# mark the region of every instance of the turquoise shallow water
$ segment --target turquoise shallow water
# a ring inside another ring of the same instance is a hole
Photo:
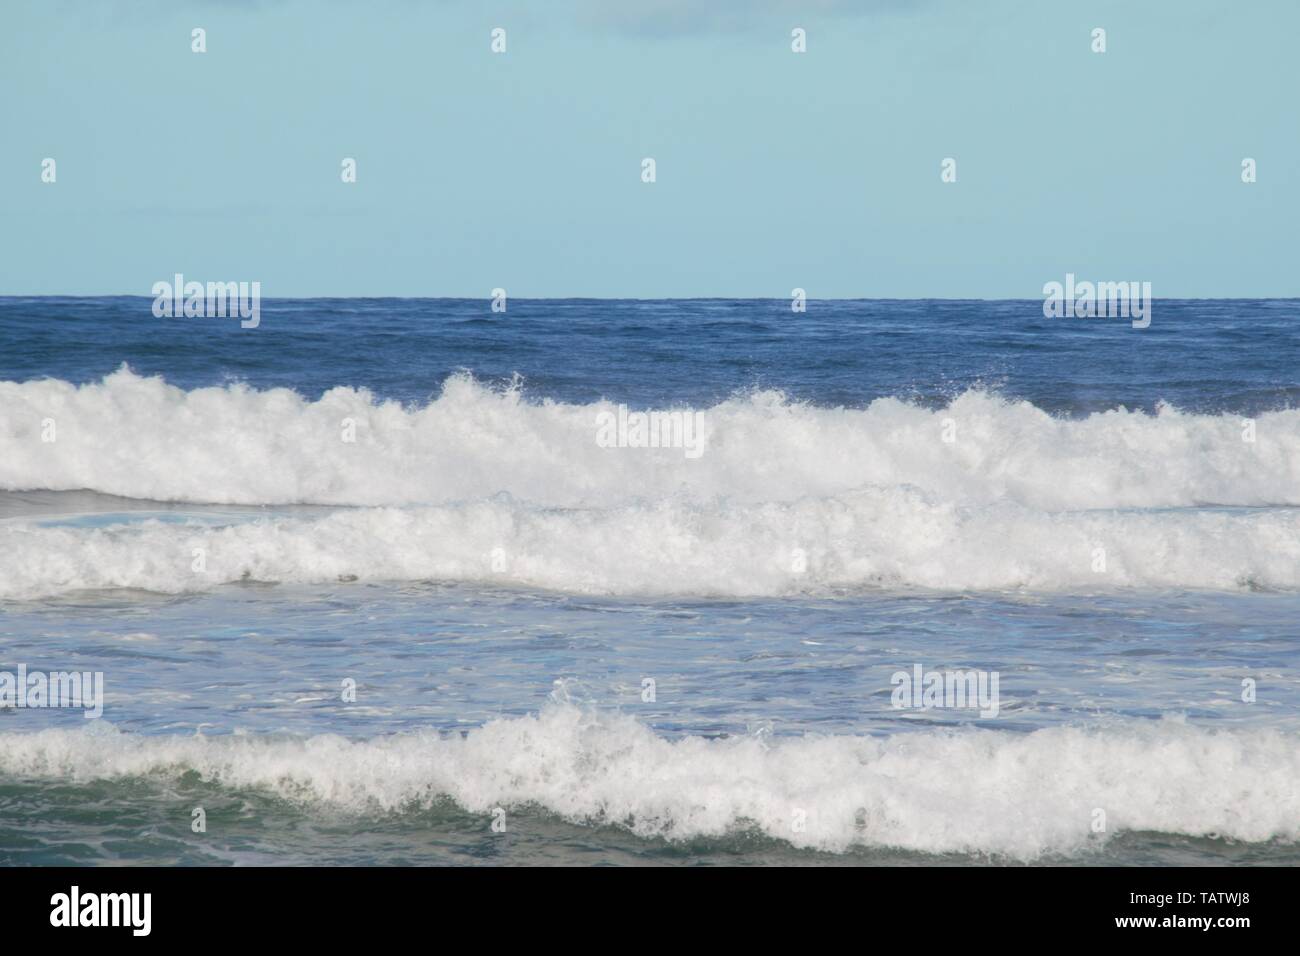
[[[680,840],[638,838],[621,827],[574,824],[531,809],[514,814],[506,833],[494,833],[481,817],[448,802],[402,813],[356,817],[309,811],[250,792],[231,791],[188,780],[177,786],[159,787],[139,783],[77,787],[6,783],[0,787],[6,865],[222,866],[239,865],[368,866],[481,865],[956,866],[1022,865],[1021,861],[995,855],[911,852],[876,848],[829,854],[799,849],[743,826],[729,836]],[[1298,858],[1293,844],[1257,844],[1145,832],[1124,834],[1081,852],[1039,857],[1034,863],[1052,866],[1295,866]],[[190,817],[180,809],[188,803],[207,808],[208,832],[193,834]]]

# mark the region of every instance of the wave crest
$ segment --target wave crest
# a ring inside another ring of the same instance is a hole
[[[261,391],[238,385],[186,391],[124,369],[98,383],[79,386],[56,380],[0,383],[0,489],[90,490],[132,498],[225,504],[438,505],[503,493],[540,506],[582,508],[679,496],[693,501],[776,502],[841,495],[864,486],[911,486],[945,501],[975,504],[1006,500],[1042,510],[1199,505],[1300,505],[1300,409],[1265,413],[1255,423],[1255,442],[1243,442],[1240,418],[1188,414],[1166,407],[1156,415],[1116,410],[1077,419],[1056,419],[1032,405],[970,391],[939,411],[884,398],[862,409],[822,408],[790,401],[776,391],[737,396],[703,411],[708,444],[702,458],[688,460],[680,449],[616,449],[597,446],[597,416],[617,408],[607,401],[583,405],[526,401],[518,386],[494,391],[466,375],[451,376],[428,404],[409,408],[351,388],[337,387],[313,402],[283,388]],[[54,421],[58,440],[42,442],[42,421]],[[355,443],[341,440],[345,419],[355,423]]]
[[[630,717],[589,712],[567,704],[552,704],[535,716],[496,720],[462,735],[413,734],[354,741],[331,735],[292,739],[251,736],[177,738],[128,735],[106,727],[0,735],[0,769],[9,777],[83,781],[148,776],[176,778],[190,771],[224,787],[259,787],[298,803],[323,803],[358,812],[404,810],[447,796],[472,813],[533,804],[571,821],[621,825],[641,836],[687,839],[752,827],[797,846],[839,853],[855,847],[887,847],[926,852],[992,853],[1019,859],[1076,851],[1090,844],[1096,809],[1106,814],[1106,833],[1148,831],[1249,841],[1300,841],[1300,750],[1294,737],[1276,730],[1207,730],[1170,719],[1091,728],[1056,727],[1025,734],[989,730],[919,731],[881,738],[848,736],[790,738],[664,739]]]
[[[771,596],[832,593],[840,589],[921,588],[948,590],[1106,590],[1118,588],[1300,589],[1300,511],[1289,509],[1241,511],[1040,513],[1012,504],[962,509],[908,489],[869,489],[838,497],[748,506],[670,501],[605,510],[543,509],[504,499],[434,507],[341,510],[318,519],[259,519],[221,527],[150,520],[105,528],[0,524],[0,598],[30,599],[78,590],[133,588],[169,593],[204,590],[232,582],[328,583],[340,580],[499,583],[581,593],[622,595]]]

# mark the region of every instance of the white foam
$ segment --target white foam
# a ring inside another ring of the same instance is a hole
[[[238,580],[318,583],[344,578],[512,583],[588,594],[780,595],[878,587],[959,589],[1300,588],[1300,454],[1300,410],[1260,415],[1249,444],[1236,417],[1114,411],[1078,420],[1055,419],[1030,405],[970,392],[938,412],[887,399],[857,411],[790,404],[775,392],[737,397],[705,411],[707,450],[696,460],[679,449],[601,448],[595,418],[612,405],[528,404],[517,388],[496,392],[463,375],[451,377],[436,400],[412,409],[339,387],[313,403],[287,390],[258,391],[236,386],[186,391],[122,370],[98,384],[79,387],[56,381],[0,384],[0,489],[80,489],[139,498],[225,503],[361,505],[318,520],[281,517],[223,528],[170,525],[121,517],[120,526],[58,528],[16,519],[0,525],[0,598],[33,598],[83,589],[140,588],[164,592],[199,590]],[[1203,502],[1271,507],[1232,510],[1196,508]],[[356,423],[356,443],[342,441],[344,420]],[[44,420],[53,419],[56,441],[41,441]],[[950,422],[957,440],[942,440]]]
[[[461,737],[415,734],[354,741],[331,735],[294,739],[254,736],[160,737],[123,734],[107,727],[0,734],[0,770],[5,776],[75,782],[149,776],[174,780],[188,771],[226,787],[258,787],[302,804],[327,804],[352,812],[385,812],[419,807],[446,796],[473,813],[535,805],[569,820],[623,825],[641,836],[675,839],[722,835],[744,825],[799,846],[837,852],[861,845],[931,852],[995,853],[1021,859],[1074,851],[1123,831],[1150,831],[1251,841],[1300,841],[1300,740],[1279,730],[1209,730],[1172,720],[1120,723],[1097,728],[1055,727],[1028,733],[978,730],[909,732],[887,737],[664,739],[629,717],[595,713],[556,703],[535,716],[496,720]],[[1097,838],[1091,829],[1098,809],[1105,813],[1105,834]]]
[[[841,496],[757,505],[697,504],[673,500],[604,510],[544,509],[498,498],[461,505],[340,510],[318,519],[276,518],[218,527],[146,521],[110,527],[41,526],[31,521],[0,523],[0,598],[29,599],[83,589],[136,588],[169,593],[203,590],[239,580],[315,584],[340,580],[490,582],[592,594],[730,596],[826,594],[842,589],[913,587],[953,590],[1101,591],[1119,588],[1300,589],[1300,512],[1295,509],[1067,513],[1047,514],[1009,503],[966,508],[932,500],[912,488],[866,489]]]
[[[1029,404],[971,391],[937,412],[886,398],[858,410],[821,408],[793,403],[774,391],[742,396],[704,410],[708,444],[702,457],[691,461],[678,449],[600,448],[596,443],[596,416],[614,404],[528,403],[518,389],[494,391],[461,374],[447,379],[438,396],[418,409],[376,400],[367,392],[335,387],[315,402],[283,389],[260,391],[238,386],[182,390],[124,369],[95,384],[76,386],[56,380],[0,383],[0,489],[91,490],[134,498],[233,504],[310,503],[368,505],[443,504],[504,492],[537,505],[603,508],[638,500],[727,498],[734,503],[784,502],[841,495],[867,485],[916,487],[942,501],[977,504],[1005,500],[1044,510],[1193,505],[1300,505],[1300,409],[1259,415],[1254,443],[1243,442],[1239,417],[1186,414],[1167,407],[1155,415],[1117,410],[1073,420],[1055,418]],[[343,419],[356,421],[356,443],[341,441]],[[57,441],[42,442],[42,421],[55,422]],[[941,440],[951,418],[956,442]]]

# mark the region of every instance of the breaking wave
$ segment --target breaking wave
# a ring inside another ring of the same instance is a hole
[[[1095,590],[1113,588],[1298,589],[1300,580],[1300,410],[1261,414],[1249,442],[1237,417],[1112,411],[1069,420],[984,392],[967,392],[939,411],[885,398],[860,409],[814,407],[769,391],[742,395],[703,410],[705,452],[693,459],[680,448],[608,448],[597,444],[597,416],[616,406],[526,402],[519,386],[494,390],[465,375],[452,376],[427,405],[407,407],[336,387],[313,403],[286,389],[260,391],[238,385],[185,391],[124,369],[93,385],[50,380],[0,384],[0,491],[78,489],[154,501],[271,507],[261,518],[231,522],[128,520],[92,527],[25,513],[0,523],[0,598],[34,598],[87,589],[130,588],[179,593],[244,580],[305,583],[350,580],[497,582],[583,593],[750,596],[829,593],[866,588]],[[310,518],[283,512],[301,503],[334,510]]]
[[[1055,418],[1031,404],[968,391],[944,409],[932,410],[889,398],[860,409],[826,408],[788,401],[779,391],[736,396],[703,411],[707,445],[702,457],[689,460],[680,449],[601,448],[596,443],[596,418],[616,408],[608,402],[579,405],[526,401],[519,387],[494,390],[463,374],[448,378],[437,397],[420,407],[407,407],[349,388],[334,388],[313,402],[283,388],[261,391],[241,386],[183,390],[123,369],[98,383],[79,386],[56,380],[0,383],[0,489],[90,490],[139,499],[230,504],[412,505],[465,501],[500,492],[543,507],[596,507],[676,496],[702,502],[722,497],[737,503],[783,502],[840,495],[865,486],[909,486],[952,503],[1012,502],[1042,510],[1229,505],[1300,505],[1300,409],[1263,413],[1255,423],[1255,442],[1243,441],[1243,423],[1238,416],[1114,410],[1078,419]],[[341,440],[345,419],[355,424],[355,443]],[[45,421],[52,421],[57,440],[42,441]]]
[[[665,738],[633,719],[556,702],[534,716],[496,720],[465,734],[414,733],[356,741],[333,735],[298,738],[252,736],[158,737],[121,733],[110,727],[0,734],[0,769],[6,777],[79,783],[129,778],[177,779],[188,773],[229,788],[258,788],[302,805],[324,804],[359,813],[411,811],[447,797],[470,812],[534,806],[573,822],[623,826],[639,836],[682,840],[752,828],[800,847],[840,853],[855,847],[886,847],[925,852],[989,853],[1020,859],[1078,851],[1100,840],[1092,831],[1099,810],[1104,812],[1105,836],[1132,830],[1249,841],[1300,842],[1300,746],[1294,735],[1267,729],[1206,730],[1175,719],[1042,729],[1029,733],[967,729],[918,731],[888,736]]]
[[[152,519],[107,527],[45,526],[29,521],[0,523],[0,598],[28,599],[81,590],[132,588],[169,593],[199,591],[234,582],[436,581],[517,585],[578,593],[620,595],[769,596],[830,594],[842,589],[921,588],[948,590],[1104,590],[1117,588],[1300,589],[1300,510],[1043,513],[1008,504],[966,510],[907,489],[871,489],[837,497],[758,505],[703,505],[671,501],[605,510],[545,509],[497,499],[460,505],[340,510],[317,519],[266,518],[219,526]]]

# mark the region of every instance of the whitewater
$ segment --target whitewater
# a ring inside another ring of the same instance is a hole
[[[308,519],[274,513],[220,524],[198,512],[179,524],[138,513],[117,525],[89,527],[19,516],[0,523],[0,598],[28,599],[81,590],[128,588],[175,593],[240,581],[319,583],[339,580],[501,582],[578,593],[769,597],[883,587],[1058,590],[1108,588],[1300,589],[1300,410],[1261,414],[1246,442],[1240,416],[1112,411],[1069,420],[987,392],[966,392],[938,410],[883,398],[861,409],[819,408],[770,391],[738,396],[699,412],[706,425],[704,455],[692,461],[673,449],[609,449],[595,442],[597,416],[612,407],[527,400],[520,385],[493,389],[462,373],[423,406],[407,407],[352,389],[335,388],[313,402],[287,390],[261,391],[242,385],[186,391],[123,369],[90,386],[47,381],[0,384],[0,489],[87,490],[146,501],[252,505],[331,505],[341,510]],[[41,441],[41,423],[53,421],[56,440]]]
[[[122,369],[91,385],[58,381],[0,382],[0,489],[87,489],[127,497],[167,501],[255,504],[409,505],[469,500],[499,491],[543,507],[593,507],[669,497],[748,504],[834,496],[866,485],[915,488],[946,502],[976,504],[1007,501],[1044,511],[1208,505],[1300,506],[1300,409],[1266,412],[1255,420],[1254,441],[1244,441],[1241,415],[1198,415],[1163,406],[1156,415],[1118,409],[1076,418],[1053,416],[1026,402],[969,390],[938,410],[884,397],[862,408],[829,408],[788,400],[780,391],[757,390],[702,409],[707,449],[697,461],[670,449],[604,449],[596,443],[598,415],[617,412],[609,400],[582,406],[525,397],[523,385],[491,389],[468,374],[451,375],[428,402],[410,407],[354,388],[335,387],[313,401],[287,389],[262,390],[239,384],[186,390]],[[42,421],[55,421],[57,441],[41,441]],[[346,421],[354,423],[355,442],[342,440]],[[950,420],[954,441],[943,440]]]
[[[299,739],[201,736],[154,738],[123,734],[104,724],[88,730],[0,736],[0,771],[9,776],[77,782],[112,780],[173,786],[188,774],[231,790],[258,789],[302,807],[329,807],[363,819],[371,814],[419,814],[443,797],[485,817],[498,807],[537,807],[573,823],[626,828],[639,837],[682,841],[752,829],[800,848],[840,854],[856,847],[886,847],[922,853],[977,853],[1029,862],[1048,854],[1077,853],[1126,831],[1149,831],[1245,841],[1300,840],[1300,752],[1293,738],[1274,731],[1204,731],[1177,721],[1044,729],[1026,735],[977,730],[911,733],[884,738],[815,736],[775,740],[761,736],[664,739],[628,716],[594,713],[566,703],[550,703],[538,715],[493,721],[462,734],[421,733],[359,741],[328,734]],[[1096,831],[1097,810],[1104,810],[1106,827]]]

